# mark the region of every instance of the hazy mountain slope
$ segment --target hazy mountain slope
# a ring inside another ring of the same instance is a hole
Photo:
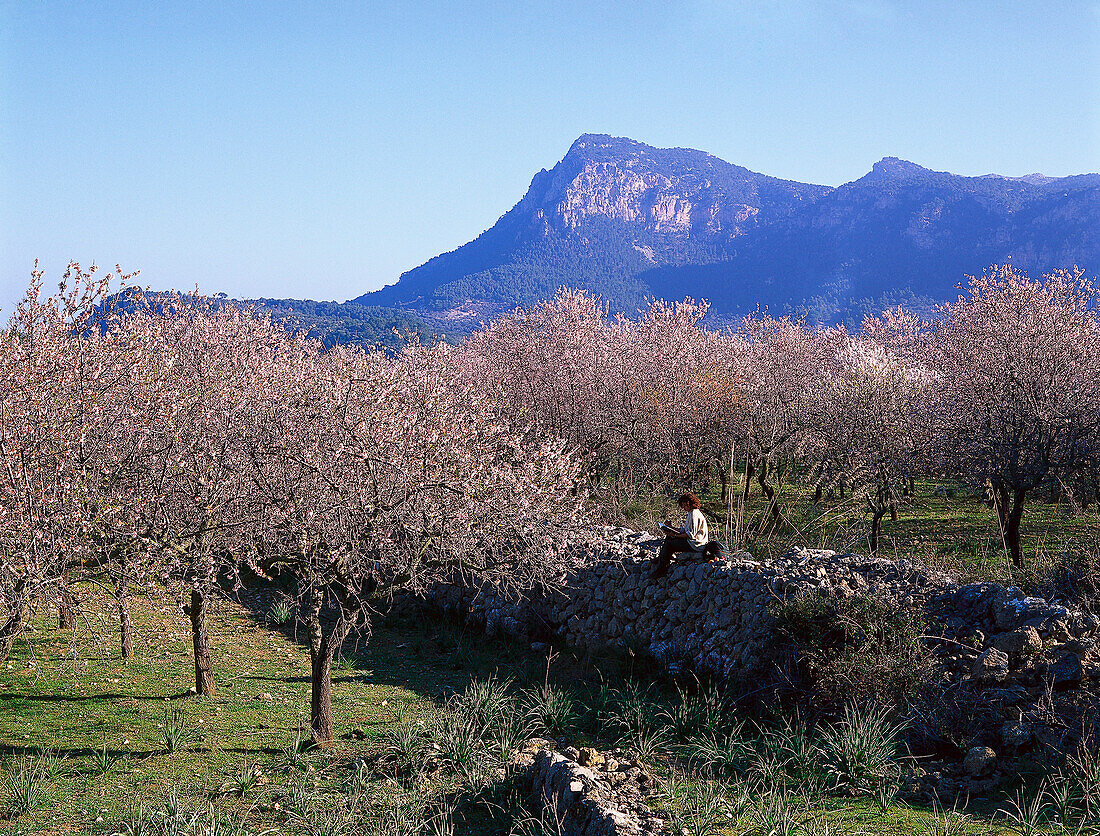
[[[648,289],[633,277],[655,266],[712,262],[728,257],[730,242],[786,216],[828,192],[828,187],[796,183],[762,175],[692,149],[658,149],[627,139],[584,134],[553,169],[536,174],[526,195],[491,228],[473,241],[404,274],[398,283],[355,300],[377,305],[402,304],[430,310],[461,308],[468,300],[478,307],[498,308],[546,297],[563,284],[588,287],[619,306],[634,304]]]
[[[774,179],[692,149],[658,149],[627,139],[584,134],[553,169],[538,172],[521,201],[477,239],[404,274],[397,283],[352,301],[411,309],[442,322],[467,323],[511,306],[551,296],[560,285],[582,286],[605,297],[614,308],[630,310],[647,294],[669,297],[696,296],[710,299],[719,313],[736,314],[765,304],[779,311],[803,310],[820,320],[838,320],[897,300],[927,306],[950,297],[966,274],[1007,259],[1036,272],[1078,264],[1092,272],[1100,271],[1100,176],[1007,178],[996,175],[969,177],[937,172],[892,157],[879,161],[865,177],[835,188]]]
[[[840,318],[853,308],[874,307],[901,294],[939,302],[953,297],[966,274],[979,273],[990,264],[1007,260],[1036,273],[1077,264],[1093,272],[1100,271],[1100,175],[1060,178],[963,177],[929,170],[888,157],[862,178],[842,186],[797,213],[756,233],[729,259],[716,264],[653,271],[641,277],[655,294],[677,296],[684,287],[694,287],[724,312],[741,312],[766,304],[781,311],[808,309],[824,320]]]

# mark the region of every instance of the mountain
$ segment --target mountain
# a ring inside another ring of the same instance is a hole
[[[1092,274],[1100,272],[1100,174],[1050,179],[1037,174],[1018,179],[996,175],[968,177],[933,171],[893,157],[878,162],[866,176],[830,191],[811,206],[757,232],[735,255],[719,263],[651,271],[642,278],[657,296],[675,295],[682,287],[700,287],[717,309],[737,314],[765,304],[777,310],[806,312],[813,321],[859,320],[863,314],[900,302],[925,308],[954,297],[965,276],[979,273],[991,264],[1008,261],[1035,274],[1078,264]]]
[[[563,285],[584,287],[604,297],[614,309],[632,311],[647,296],[709,298],[717,315],[733,316],[766,305],[776,312],[806,312],[815,321],[857,320],[865,311],[897,302],[928,306],[952,297],[964,276],[1006,259],[1035,273],[1076,264],[1093,274],[1100,271],[1100,174],[1050,179],[1038,174],[1017,178],[994,175],[967,177],[932,171],[896,158],[884,158],[864,177],[836,188],[788,181],[757,173],[694,149],[657,149],[632,140],[600,135],[578,137],[559,164],[536,174],[524,198],[477,239],[403,274],[396,283],[347,303],[400,308],[458,330],[512,306],[544,299]]]
[[[729,256],[732,242],[780,220],[828,193],[830,188],[776,179],[726,162],[704,152],[690,149],[657,149],[629,139],[584,134],[553,169],[536,174],[525,196],[491,228],[473,241],[402,275],[397,283],[353,301],[377,305],[402,305],[435,312],[499,309],[551,296],[560,285],[581,286],[597,292],[617,307],[633,307],[649,290],[637,277],[653,267],[713,263]]]

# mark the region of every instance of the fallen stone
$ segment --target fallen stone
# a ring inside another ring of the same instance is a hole
[[[995,766],[997,756],[994,750],[986,746],[975,746],[968,750],[963,762],[963,768],[966,774],[972,778],[981,778],[990,774]]]
[[[981,653],[974,662],[972,669],[972,676],[982,682],[1002,682],[1007,678],[1009,667],[1009,658],[1007,654],[994,647],[990,647]]]

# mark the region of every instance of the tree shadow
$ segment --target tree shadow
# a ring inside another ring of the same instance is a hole
[[[193,696],[193,692],[189,689],[177,693],[165,695],[142,695],[115,693],[108,693],[81,695],[59,694],[31,694],[6,692],[0,695],[0,704],[4,701],[21,700],[47,702],[81,702],[127,700],[156,701],[173,701]]]

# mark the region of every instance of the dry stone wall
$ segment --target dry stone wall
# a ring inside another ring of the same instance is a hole
[[[770,667],[782,642],[775,629],[774,604],[801,594],[841,597],[868,593],[927,608],[939,623],[949,661],[971,678],[1002,682],[1025,659],[1035,671],[1035,660],[1045,655],[1045,667],[1036,675],[1053,674],[1061,685],[1091,677],[1100,681],[1100,652],[1096,651],[1097,618],[1060,604],[1026,596],[1018,589],[991,583],[961,584],[908,560],[890,560],[818,550],[800,550],[764,562],[743,551],[723,561],[674,563],[665,578],[649,579],[659,541],[647,533],[610,527],[595,532],[565,570],[558,590],[515,601],[489,590],[455,583],[439,584],[427,593],[431,602],[483,627],[490,634],[503,634],[534,643],[558,639],[579,648],[643,648],[671,668],[682,665],[724,677],[750,678]]]

